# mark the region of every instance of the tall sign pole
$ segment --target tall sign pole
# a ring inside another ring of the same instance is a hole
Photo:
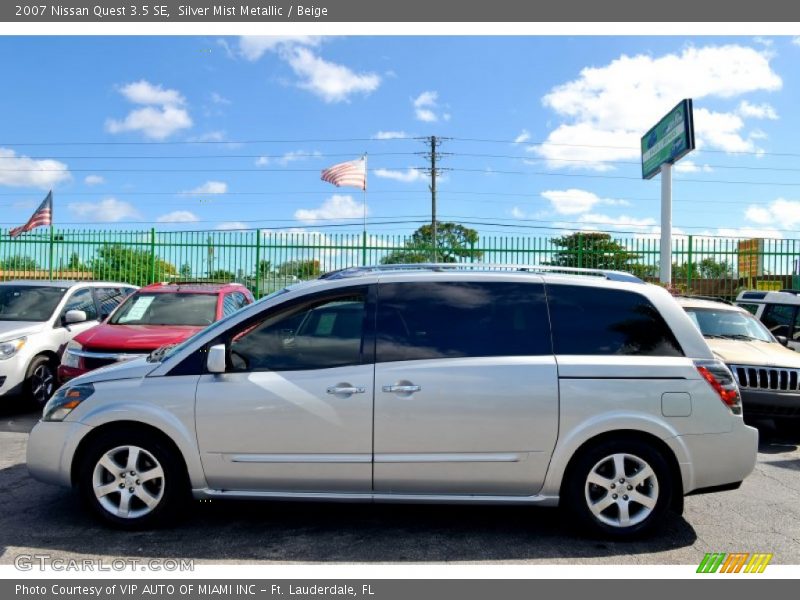
[[[666,163],[661,166],[661,227],[660,250],[660,267],[659,271],[661,284],[671,285],[672,248],[672,164]]]
[[[672,165],[695,148],[693,117],[693,104],[691,99],[684,99],[665,116],[641,138],[642,174],[643,179],[649,179],[660,173],[661,177],[661,227],[659,277],[661,283],[671,285],[672,257]]]

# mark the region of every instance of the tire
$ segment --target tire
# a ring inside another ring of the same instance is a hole
[[[37,356],[31,362],[26,372],[23,388],[24,400],[31,408],[41,410],[45,405],[52,395],[56,388],[56,379],[55,366],[51,359],[45,356]]]
[[[184,466],[175,450],[156,436],[136,429],[132,428],[111,430],[90,441],[90,445],[79,459],[77,483],[82,499],[94,514],[103,522],[116,528],[138,530],[173,524],[189,495],[190,488]]]
[[[608,538],[627,539],[645,536],[655,531],[662,523],[671,503],[674,483],[669,466],[659,451],[645,442],[633,440],[609,440],[598,444],[581,453],[570,467],[563,490],[566,508],[575,516],[578,524],[593,534]]]

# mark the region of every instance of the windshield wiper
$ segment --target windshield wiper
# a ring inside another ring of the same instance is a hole
[[[756,337],[743,334],[728,334],[726,335],[720,335],[719,337],[730,339],[740,340],[755,341],[766,341]]]

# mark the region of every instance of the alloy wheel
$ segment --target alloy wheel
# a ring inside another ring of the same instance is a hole
[[[101,507],[112,515],[124,519],[138,519],[152,512],[160,503],[164,494],[165,484],[164,470],[153,454],[142,448],[134,445],[124,445],[112,449],[104,453],[94,467],[92,481],[94,494]]]
[[[659,484],[654,470],[645,460],[632,454],[624,453],[616,453],[599,460],[589,472],[585,484],[585,499],[591,514],[599,521],[614,528],[624,528],[636,525],[645,520],[655,509],[659,496]]]

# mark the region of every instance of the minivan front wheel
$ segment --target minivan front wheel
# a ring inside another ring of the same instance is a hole
[[[619,538],[638,536],[649,532],[661,522],[669,506],[672,493],[672,484],[669,467],[663,457],[649,445],[638,441],[610,441],[599,444],[581,455],[571,471],[570,479],[567,483],[565,502],[580,522],[596,533]]]
[[[95,439],[84,454],[79,470],[78,486],[82,497],[96,515],[108,524],[127,529],[140,529],[167,523],[177,514],[177,508],[187,492],[186,480],[180,464],[170,450],[159,440],[136,431],[128,433],[112,431]]]

